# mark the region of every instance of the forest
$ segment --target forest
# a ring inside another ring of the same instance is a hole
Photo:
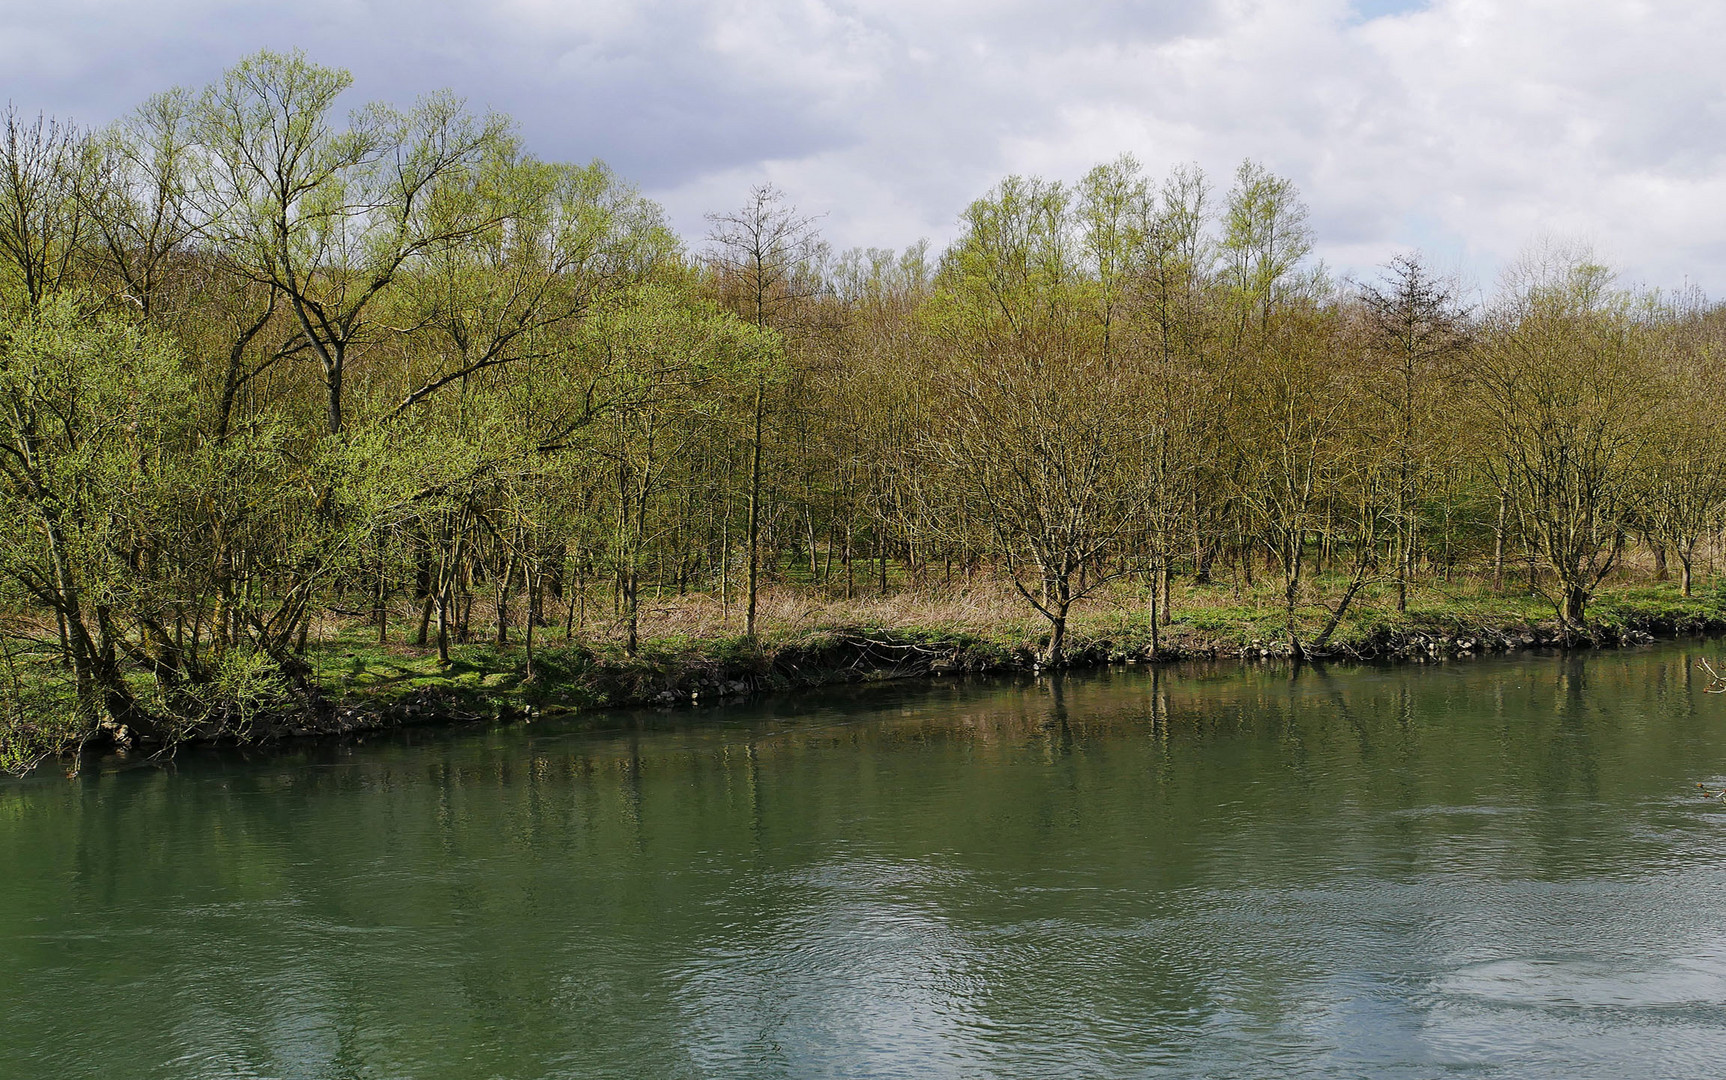
[[[453,95],[338,109],[351,77],[300,55],[259,52],[205,88],[166,90],[111,127],[95,130],[10,108],[0,124],[0,757],[7,763],[101,739],[165,744],[189,735],[244,737],[256,717],[310,707],[330,694],[307,657],[333,642],[366,640],[448,663],[468,643],[502,645],[528,681],[545,651],[601,640],[633,656],[667,609],[707,611],[701,631],[753,642],[789,616],[868,597],[913,604],[989,587],[1034,619],[1042,664],[1061,665],[1073,616],[1090,601],[1132,606],[1157,640],[1194,588],[1223,588],[1271,611],[1287,654],[1320,654],[1361,603],[1404,612],[1420,590],[1462,580],[1537,597],[1563,632],[1583,634],[1601,589],[1630,574],[1701,590],[1726,506],[1726,442],[1715,402],[1726,314],[1697,293],[1625,287],[1586,250],[1536,247],[1481,299],[1410,252],[1363,282],[1338,279],[1317,260],[1307,211],[1291,182],[1250,161],[1219,183],[1190,167],[1154,177],[1126,155],[1071,183],[1010,175],[963,210],[951,246],[834,251],[813,216],[767,185],[710,214],[705,236],[679,237],[660,208],[604,165],[541,161],[505,117],[475,113]]]

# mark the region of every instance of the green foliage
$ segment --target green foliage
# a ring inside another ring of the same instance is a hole
[[[71,749],[88,737],[89,725],[79,714],[76,690],[71,679],[47,657],[36,651],[20,648],[18,642],[0,639],[0,772],[20,774],[29,770],[45,757]]]

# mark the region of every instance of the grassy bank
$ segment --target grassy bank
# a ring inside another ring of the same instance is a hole
[[[885,597],[819,603],[790,590],[768,596],[762,633],[752,640],[736,632],[733,613],[707,597],[666,597],[644,609],[641,646],[630,656],[617,619],[590,619],[577,626],[541,628],[531,667],[517,628],[510,643],[456,644],[446,666],[432,649],[409,644],[416,630],[408,621],[392,622],[380,644],[374,622],[331,612],[320,622],[307,651],[313,695],[295,710],[260,713],[224,739],[259,743],[294,737],[341,735],[410,725],[518,718],[638,705],[695,705],[796,688],[873,680],[1036,669],[1048,626],[1005,590],[957,584],[931,590],[902,589]],[[1405,612],[1396,612],[1387,592],[1367,592],[1340,624],[1324,655],[1352,659],[1422,660],[1553,646],[1611,646],[1677,636],[1726,632],[1726,591],[1715,589],[1688,599],[1667,583],[1620,584],[1601,591],[1585,639],[1564,641],[1549,605],[1536,595],[1500,594],[1468,581],[1415,589]],[[1231,657],[1252,661],[1287,656],[1285,615],[1274,589],[1224,586],[1177,588],[1170,621],[1153,637],[1147,596],[1122,588],[1076,611],[1069,634],[1069,665]],[[60,719],[53,673],[13,657],[3,764],[15,768],[34,756],[77,749],[89,736]],[[1329,613],[1316,602],[1296,613],[1308,638]]]
[[[778,597],[764,633],[751,641],[686,599],[654,608],[638,652],[628,656],[609,625],[595,626],[568,643],[556,632],[536,650],[531,678],[521,645],[456,645],[447,668],[427,649],[375,643],[375,627],[343,626],[311,653],[317,681],[328,690],[329,708],[272,734],[312,734],[416,723],[594,710],[627,705],[694,705],[772,691],[870,680],[1037,669],[1048,624],[1027,614],[1022,601],[998,591],[960,589],[941,595],[906,592],[889,599],[813,606]],[[1596,600],[1587,638],[1564,641],[1549,605],[1538,596],[1497,594],[1475,585],[1416,589],[1405,612],[1397,612],[1387,596],[1368,596],[1339,626],[1324,655],[1350,659],[1421,660],[1556,646],[1617,646],[1675,636],[1726,633],[1726,594],[1715,592],[1684,599],[1670,584],[1610,587]],[[1067,643],[1070,666],[1230,657],[1253,660],[1288,656],[1285,617],[1274,594],[1224,587],[1178,590],[1172,619],[1153,637],[1146,598],[1123,590],[1076,613]],[[1321,625],[1328,612],[1316,605],[1297,613],[1307,626]]]

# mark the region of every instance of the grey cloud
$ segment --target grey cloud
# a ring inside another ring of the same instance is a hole
[[[443,86],[514,116],[535,153],[571,160],[602,157],[662,200],[687,234],[700,235],[702,211],[735,204],[753,182],[770,177],[816,214],[836,244],[902,245],[926,233],[945,240],[961,208],[1009,170],[1076,178],[1093,164],[1131,150],[1154,170],[1197,160],[1223,189],[1235,162],[1249,155],[1297,181],[1311,207],[1323,254],[1343,269],[1417,243],[1457,253],[1485,278],[1534,231],[1595,231],[1633,276],[1726,286],[1726,258],[1713,238],[1726,233],[1726,89],[1711,53],[1726,30],[1726,13],[1678,0],[1627,5],[1583,0],[1088,0],[1056,6],[1040,0],[452,0],[440,2],[308,0],[291,8],[239,0],[172,0],[152,5],[0,1],[0,62],[10,74],[5,93],[21,106],[103,122],[171,83],[201,84],[253,49],[302,47],[317,60],[355,71],[355,99],[405,99]]]

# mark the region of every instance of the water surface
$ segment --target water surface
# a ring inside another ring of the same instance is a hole
[[[1726,698],[1704,695],[1693,646],[1388,668],[1131,668],[1058,679],[897,685],[721,709],[635,714],[621,732],[552,725],[433,733],[256,758],[184,754],[170,767],[116,767],[0,785],[0,1078],[968,1077],[1714,1077],[1726,1059],[1726,807],[1696,793],[1726,775]]]

